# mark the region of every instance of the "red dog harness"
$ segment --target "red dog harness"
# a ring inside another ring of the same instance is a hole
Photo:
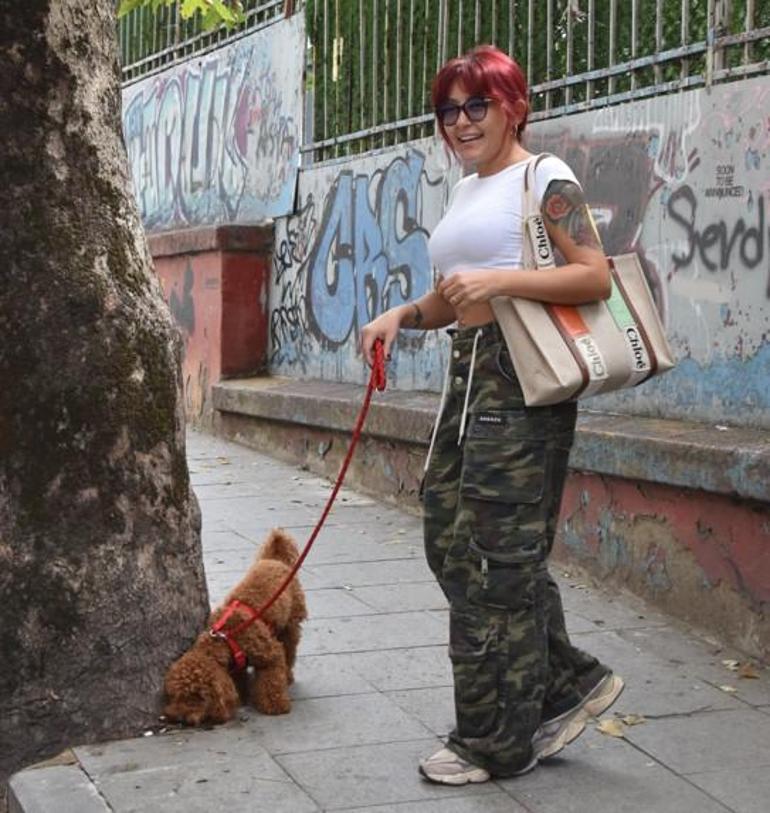
[[[224,640],[230,649],[232,657],[232,669],[236,672],[244,670],[248,663],[247,655],[237,641],[235,636],[259,619],[273,632],[271,625],[262,618],[260,614],[250,606],[236,599],[229,603],[220,617],[210,629],[209,634],[213,637]],[[242,610],[248,615],[247,619],[231,629],[224,629],[225,624],[237,610]]]

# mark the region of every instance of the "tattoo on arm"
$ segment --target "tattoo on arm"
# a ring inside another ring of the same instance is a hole
[[[412,303],[412,307],[414,308],[414,314],[412,314],[411,321],[412,322],[411,327],[414,329],[419,329],[423,321],[423,314],[418,304],[416,303]]]
[[[554,180],[548,186],[543,197],[541,209],[546,222],[564,231],[576,245],[592,248],[602,251],[602,245],[582,191],[574,182],[566,180]]]

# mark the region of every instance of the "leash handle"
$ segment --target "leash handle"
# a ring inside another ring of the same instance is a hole
[[[384,342],[378,338],[374,344],[374,362],[372,367],[365,397],[354,428],[352,439],[335,484],[320,518],[302,552],[281,584],[267,602],[255,610],[237,600],[230,603],[219,620],[209,631],[212,636],[224,638],[235,654],[231,637],[262,617],[265,611],[270,608],[288,586],[300,568],[308,554],[329,513],[344,479],[354,451],[360,437],[374,391],[384,391],[386,387],[386,378],[384,352]],[[237,608],[243,608],[250,612],[251,616],[233,629],[225,630],[224,624]]]
[[[386,376],[384,358],[384,344],[382,339],[377,338],[374,344],[374,362],[370,379],[370,386],[374,386],[379,391],[384,391],[386,386]]]

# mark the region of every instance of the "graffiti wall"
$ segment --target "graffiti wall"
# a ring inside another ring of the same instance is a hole
[[[459,168],[451,165],[444,147],[432,139],[413,143],[409,148],[301,173],[296,214],[276,222],[274,265],[270,297],[271,370],[277,374],[342,381],[364,381],[368,374],[359,354],[357,343],[361,326],[389,308],[420,296],[433,287],[434,281],[426,243],[444,208],[451,186],[460,176]],[[442,337],[420,331],[403,331],[389,368],[389,385],[409,389],[438,389],[441,384],[440,355],[436,349]]]
[[[586,401],[591,408],[714,422],[770,426],[770,88],[765,77],[617,106],[532,125],[527,146],[533,151],[547,150],[567,159],[583,183],[609,253],[638,251],[679,361],[676,370],[637,389]],[[301,173],[297,214],[278,222],[271,294],[271,368],[278,374],[360,382],[366,374],[355,346],[361,325],[391,305],[419,295],[433,284],[425,242],[440,216],[460,171],[451,164],[442,146],[431,138],[378,155]],[[444,359],[442,340],[406,333],[393,366],[398,387],[439,390]]]
[[[582,180],[603,233],[606,248],[612,253],[635,249],[640,254],[678,359],[676,370],[635,390],[595,399],[589,405],[632,413],[770,427],[770,226],[767,213],[770,189],[770,88],[765,77],[735,83],[627,104],[539,125],[529,143],[534,150],[547,149],[566,157]]]
[[[293,211],[298,168],[301,126],[303,65],[305,42],[303,14],[297,14],[228,46],[123,88],[123,128],[136,198],[146,229],[156,231],[222,223],[254,223]]]

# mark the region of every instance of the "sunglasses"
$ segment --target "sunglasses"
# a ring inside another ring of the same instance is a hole
[[[460,111],[463,111],[467,119],[472,122],[479,122],[483,120],[487,113],[489,105],[493,100],[489,98],[477,97],[470,97],[461,105],[454,103],[446,103],[438,107],[435,112],[438,119],[445,126],[452,126],[456,124],[459,118]]]

